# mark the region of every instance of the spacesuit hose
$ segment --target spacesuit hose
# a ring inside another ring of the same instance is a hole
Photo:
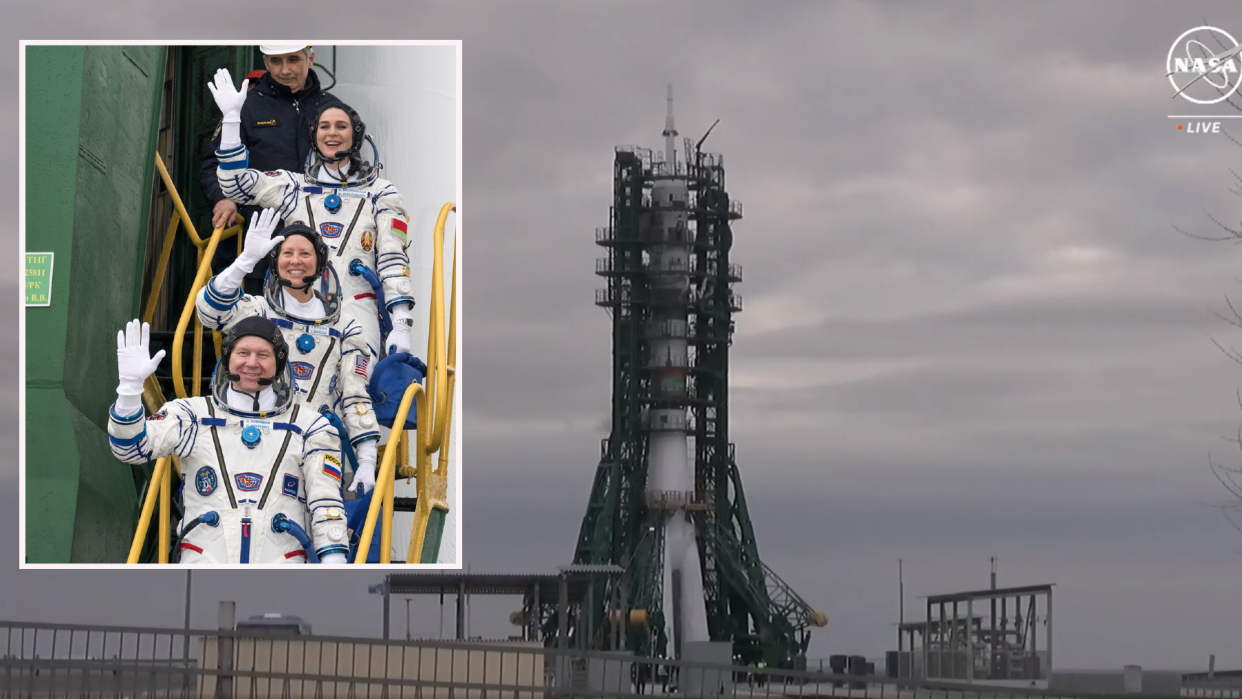
[[[375,273],[363,264],[361,260],[354,258],[349,265],[349,273],[354,276],[362,275],[372,288],[376,296],[380,315],[381,332],[385,337],[392,332],[392,321],[386,308],[381,284]]]
[[[291,521],[284,513],[278,513],[273,517],[272,526],[273,531],[279,533],[290,533],[303,547],[309,563],[318,564],[320,563],[310,538],[305,531],[295,522]]]
[[[358,465],[355,453],[349,440],[346,430],[340,417],[327,408],[327,406],[322,406],[320,412],[330,423],[337,431],[340,436],[341,446],[341,450],[355,473],[358,471]]]
[[[208,511],[189,521],[182,529],[174,545],[174,563],[180,563],[180,559],[181,543],[186,535],[193,529],[200,524],[206,524],[213,527],[219,525],[219,515],[214,511]]]

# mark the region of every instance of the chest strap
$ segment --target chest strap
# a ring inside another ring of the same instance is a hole
[[[273,428],[277,425],[284,425],[287,433],[281,448],[272,466],[268,476],[268,481],[258,505],[259,509],[263,509],[270,493],[275,478],[294,432],[301,434],[301,430],[292,424],[286,423],[274,423]],[[291,415],[291,420],[296,420],[301,404],[295,406]]]
[[[214,427],[222,427],[230,425],[230,420],[223,418],[201,418],[200,421],[204,426]],[[301,429],[296,424],[277,422],[271,424],[272,429],[279,430],[286,430],[294,433],[301,434]]]
[[[298,330],[304,327],[308,329],[311,327],[325,327],[311,324],[296,323],[283,319],[272,318],[271,321],[279,327],[291,330]],[[341,334],[337,329],[328,327],[328,334],[332,337],[340,338]]]
[[[211,433],[217,457],[219,469],[225,484],[231,507],[236,510],[238,506],[235,495],[233,491],[232,484],[225,462],[223,451],[221,447],[216,427],[225,425],[225,421],[214,417],[214,406],[209,398],[206,403],[209,414],[213,417],[200,419],[206,425],[211,421]],[[214,423],[221,423],[218,425]]]

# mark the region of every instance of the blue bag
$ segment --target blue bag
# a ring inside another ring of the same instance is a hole
[[[392,429],[404,393],[412,383],[423,383],[427,368],[423,361],[407,353],[398,353],[382,359],[375,367],[371,375],[367,388],[378,422],[385,427]],[[396,429],[415,430],[417,425],[416,403],[411,403],[404,426]]]
[[[366,517],[375,489],[371,489],[367,494],[344,503],[346,514],[347,528],[353,532],[350,538],[350,552],[349,561],[353,563],[357,555],[357,550],[365,524]],[[380,563],[380,548],[383,526],[382,508],[372,537],[366,560],[367,563]]]

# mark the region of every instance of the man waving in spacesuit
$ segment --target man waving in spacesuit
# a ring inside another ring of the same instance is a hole
[[[180,456],[185,511],[175,552],[185,563],[304,563],[308,560],[344,564],[349,549],[341,493],[341,464],[337,436],[326,418],[295,403],[293,378],[288,363],[289,350],[278,327],[267,318],[249,317],[233,326],[222,344],[222,358],[213,374],[210,396],[171,400],[156,414],[146,418],[141,399],[144,379],[154,372],[165,352],[149,355],[149,326],[134,319],[118,336],[119,397],[109,411],[108,435],[113,455],[128,464],[141,464],[172,454]]]
[[[328,248],[317,231],[302,223],[292,223],[273,236],[278,219],[275,209],[266,209],[252,217],[243,253],[225,270],[205,283],[196,300],[198,317],[205,326],[226,332],[244,319],[256,316],[270,319],[281,328],[287,345],[296,350],[291,362],[296,387],[295,398],[307,410],[323,414],[340,411],[350,446],[357,454],[354,480],[350,488],[361,496],[374,487],[377,445],[380,435],[364,375],[369,356],[362,325],[343,304],[337,272],[328,258]],[[242,295],[241,280],[265,257],[269,263],[262,296]]]

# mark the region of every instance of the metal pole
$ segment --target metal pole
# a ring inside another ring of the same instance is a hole
[[[903,560],[899,558],[899,624],[904,624],[904,585],[903,564]]]
[[[190,605],[192,584],[191,577],[192,573],[191,569],[187,566],[187,579],[186,586],[184,627],[185,633],[183,655],[184,664],[183,687],[188,691],[190,679],[189,670],[190,646],[190,635],[189,633],[191,620]]]
[[[904,588],[903,565],[903,560],[899,558],[899,624],[898,633],[899,639],[898,650],[900,659],[900,653],[904,652],[904,636],[903,632],[904,622]]]
[[[463,577],[459,582],[457,597],[456,616],[456,640],[464,640],[466,631],[465,606],[465,580]]]
[[[406,612],[406,640],[409,641],[411,640],[410,622],[410,599],[408,596],[405,603],[407,608]]]
[[[234,649],[235,611],[235,601],[220,601],[218,615],[218,628],[221,634],[218,638],[217,668],[221,671],[217,683],[217,696],[221,699],[233,699],[233,677],[229,673],[233,669]]]
[[[390,598],[391,588],[390,579],[387,575],[384,580],[383,595],[383,611],[384,615],[383,622],[383,640],[390,640],[390,635],[389,629],[390,623]]]

